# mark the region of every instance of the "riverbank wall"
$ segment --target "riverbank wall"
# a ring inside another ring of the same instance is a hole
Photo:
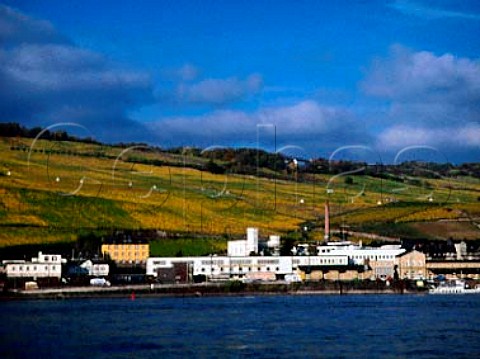
[[[74,287],[52,288],[29,290],[12,290],[4,292],[0,295],[0,299],[6,300],[39,299],[55,299],[113,297],[135,299],[144,297],[160,297],[165,296],[174,297],[231,296],[260,295],[354,295],[385,294],[423,294],[426,290],[418,289],[407,289],[403,286],[386,286],[356,287],[339,283],[324,285],[317,283],[313,284],[297,283],[256,283],[226,282],[224,283],[176,284],[152,284],[100,287],[87,286],[83,287]]]

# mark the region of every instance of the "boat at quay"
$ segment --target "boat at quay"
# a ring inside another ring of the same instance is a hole
[[[480,294],[480,287],[471,287],[463,280],[458,279],[450,282],[443,282],[437,287],[429,290],[429,294]]]

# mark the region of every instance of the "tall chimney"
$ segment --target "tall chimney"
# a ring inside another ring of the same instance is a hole
[[[330,228],[329,209],[329,203],[328,199],[325,203],[325,220],[324,237],[325,241],[328,241],[330,237]]]

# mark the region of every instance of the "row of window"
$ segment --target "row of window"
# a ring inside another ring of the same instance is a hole
[[[293,266],[304,265],[308,265],[329,264],[347,264],[347,262],[346,258],[324,258],[312,257],[307,260],[302,262],[299,260],[295,260],[295,258],[292,262]]]
[[[144,258],[148,257],[148,255],[147,253],[131,252],[126,252],[122,253],[116,252],[112,252],[112,256],[115,258],[117,258],[120,256],[127,257],[131,257],[135,256],[136,257],[140,257]],[[107,253],[109,252],[104,252]]]
[[[361,259],[380,260],[392,260],[396,257],[393,255],[377,255],[379,256],[373,255],[354,255],[353,258],[356,259]]]
[[[164,260],[155,260],[154,262],[153,260],[153,265],[164,266],[166,265],[166,261]]]
[[[201,263],[203,265],[223,265],[225,261],[216,259],[212,259],[210,260],[202,260]]]
[[[125,264],[143,264],[147,262],[144,260],[122,260],[117,262],[120,262],[118,263]]]
[[[241,272],[246,271],[253,271],[253,268],[251,267],[246,268],[240,267],[237,269]],[[229,268],[220,267],[220,272],[228,272],[231,271],[231,268]],[[201,272],[205,272],[207,268],[203,267],[201,268]],[[268,272],[272,269],[270,267],[266,267],[266,271]],[[261,272],[262,268],[258,266],[257,270]],[[279,271],[280,269],[281,268],[277,267],[276,266],[275,271]],[[227,270],[228,268],[228,271]]]
[[[262,265],[263,264],[278,264],[279,262],[279,260],[277,259],[259,259],[258,262],[258,264]]]
[[[247,265],[252,263],[252,261],[251,260],[243,259],[232,259],[231,262],[232,265],[247,264]]]
[[[35,272],[38,270],[42,270],[38,268],[40,267],[35,266],[29,267],[31,266],[18,266],[18,270],[19,272],[23,272],[24,270],[28,272],[31,270]],[[16,266],[10,266],[12,272],[18,271]],[[56,266],[51,266],[50,270],[53,271],[57,270],[56,269]],[[44,266],[44,270],[47,271],[49,270],[49,266]]]
[[[133,248],[137,250],[139,249],[143,249],[147,248],[148,250],[148,245],[131,245],[126,244],[122,245],[106,245],[101,248],[114,249],[120,249],[129,248],[127,249]]]
[[[314,262],[316,262],[323,264],[342,264],[346,261],[342,261],[341,259],[337,261],[336,259],[320,259]]]

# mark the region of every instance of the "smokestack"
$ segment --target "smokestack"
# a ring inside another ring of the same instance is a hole
[[[328,241],[330,237],[330,228],[329,209],[329,203],[328,199],[325,203],[325,220],[324,237],[325,241]]]

